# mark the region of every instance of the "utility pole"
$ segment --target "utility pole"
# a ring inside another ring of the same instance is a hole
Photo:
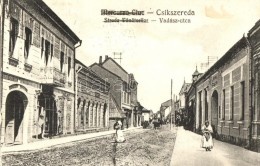
[[[170,109],[171,107],[170,112],[170,130],[172,130],[172,78],[171,80],[171,105]]]

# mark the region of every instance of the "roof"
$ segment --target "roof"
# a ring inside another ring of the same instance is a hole
[[[113,113],[113,109],[110,109],[110,117],[113,118],[125,118],[126,117],[123,111],[122,110],[119,106],[114,97],[111,93],[110,95],[111,97],[110,98],[114,105],[116,109],[115,109]],[[112,105],[111,104],[110,108],[114,107]]]
[[[184,82],[179,94],[182,94],[188,91],[191,85],[191,83],[186,83]]]
[[[114,73],[100,65],[101,64],[95,63],[93,63],[93,64],[89,66],[91,68],[95,66],[97,66],[103,69],[104,70],[105,70],[111,74],[115,76],[121,80],[122,80],[121,77],[120,77]]]
[[[107,57],[102,63],[101,65],[103,66],[108,60],[110,60],[114,63],[122,70],[127,74],[129,73],[120,65],[113,59],[111,57]]]
[[[60,19],[57,15],[46,3],[41,0],[29,0],[26,2],[30,3],[34,3],[38,6],[37,7],[41,9],[46,16],[50,18],[50,20],[52,20],[55,25],[62,30],[72,39],[73,39],[75,44],[80,41],[81,43],[81,41],[77,35]],[[16,0],[17,2],[19,1],[17,0]]]
[[[81,65],[87,70],[91,73],[96,76],[96,77],[104,82],[106,82],[110,87],[110,85],[107,81],[103,79],[99,76],[93,71],[88,67],[85,65],[80,61],[76,59],[75,58],[75,63],[77,63]]]
[[[197,67],[196,65],[196,69],[195,72],[191,75],[193,76],[197,76],[201,74],[201,73],[198,72]]]
[[[129,76],[130,80],[136,82],[138,85],[138,83],[134,77],[134,74],[130,73]]]
[[[260,26],[260,18],[250,30],[249,29],[248,35],[252,35],[254,31],[258,29]]]
[[[150,112],[152,111],[145,108],[144,109],[143,107],[142,112]]]
[[[250,47],[249,44],[249,43],[246,37],[244,35],[240,40],[231,47],[219,60],[214,64],[202,75],[198,79],[195,83],[196,84],[201,80],[208,76],[213,70],[217,70],[220,66],[221,65],[225,64],[228,60],[230,58],[238,52],[243,48],[246,47]]]
[[[171,104],[171,99],[170,99],[166,101],[161,104],[161,106],[166,107],[170,106]]]

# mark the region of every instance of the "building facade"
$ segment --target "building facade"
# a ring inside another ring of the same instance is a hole
[[[167,118],[169,115],[171,111],[171,109],[173,106],[173,104],[174,100],[173,102],[170,98],[170,100],[168,100],[162,103],[160,107],[161,120],[164,122],[168,119]],[[172,103],[172,106],[171,105]]]
[[[143,108],[142,111],[142,123],[147,122],[149,122],[151,120],[152,116],[152,110],[149,110],[145,108]]]
[[[1,12],[0,19],[0,114],[2,111],[2,97],[3,81],[3,28],[1,27],[4,27],[4,22],[3,20],[5,11],[4,13],[4,9],[5,7],[4,5],[4,1],[0,1],[0,14]],[[1,113],[0,116],[0,123],[2,123]],[[0,128],[0,132],[1,134],[1,130]]]
[[[100,65],[102,62],[98,63],[100,64],[96,63],[92,64],[90,67],[92,71],[93,71],[100,77],[110,84],[109,103],[109,128],[110,130],[114,130],[113,126],[116,121],[119,120],[123,122],[125,121],[126,117],[121,107],[122,87],[123,82],[121,78],[108,70],[104,68]]]
[[[260,150],[260,87],[260,38],[260,19],[252,28],[249,32],[248,35],[251,46],[252,61],[252,65],[250,69],[252,72],[250,75],[252,83],[252,88],[250,93],[252,93],[252,98],[250,102],[251,102],[252,106],[252,115],[251,113],[252,124],[251,133],[252,137],[252,141],[251,145],[254,150],[259,152]]]
[[[221,57],[215,64],[198,79],[195,85],[196,87],[196,130],[199,131],[207,119],[213,127],[214,136],[222,140],[237,144],[244,145],[248,144],[250,137],[250,133],[249,128],[251,123],[250,116],[251,107],[250,106],[250,79],[249,75],[250,61],[250,46],[247,38],[243,36],[235,45],[230,48],[226,54]]]
[[[179,108],[183,110],[184,108],[185,110],[186,104],[186,98],[187,92],[189,89],[191,85],[191,83],[186,83],[184,79],[184,82],[181,89],[179,93]]]
[[[137,97],[137,88],[138,84],[136,80],[134,78],[133,74],[129,74],[116,62],[111,58],[107,56],[106,56],[104,61],[102,61],[102,57],[100,57],[99,64],[95,63],[91,65],[91,69],[95,72],[102,78],[110,83],[111,87],[111,98],[112,102],[115,101],[113,104],[115,109],[117,108],[118,110],[111,111],[111,113],[116,112],[117,112],[122,116],[121,119],[123,122],[123,126],[127,128],[129,127],[133,127],[134,125],[134,119],[139,120],[140,120],[140,114],[137,108],[138,108]],[[116,115],[111,115],[110,117],[111,121],[111,125],[113,124],[116,118],[119,118],[117,114],[115,119],[112,117]],[[137,121],[135,121],[136,125],[139,124]]]
[[[142,108],[141,104],[138,101],[138,83],[134,77],[134,75],[133,74],[129,74],[129,81],[130,97],[131,106],[133,109],[132,108],[133,112],[133,118],[132,116],[133,120],[132,119],[133,123],[133,127],[137,127],[141,125],[141,117],[142,111],[141,113]]]
[[[77,96],[76,100],[75,115],[76,115],[75,122],[75,130],[78,132],[92,132],[97,131],[108,130],[109,106],[109,91],[110,87],[109,83],[102,79],[95,73],[92,71],[82,63],[76,59],[75,63],[76,83],[77,84],[76,89],[77,90],[76,95]]]
[[[199,73],[196,65],[196,69],[195,71],[192,75],[192,82],[189,88],[186,93],[186,99],[184,121],[185,121],[184,128],[192,131],[196,131],[196,124],[195,126],[196,118],[196,88],[195,84],[198,79],[202,74],[203,73]]]
[[[27,0],[23,1],[17,0],[7,0],[3,1],[5,6],[3,22],[3,74],[2,121],[1,142],[5,144],[23,144],[44,137],[50,137],[72,133],[74,132],[74,64],[76,44],[82,43],[72,30],[41,0]]]

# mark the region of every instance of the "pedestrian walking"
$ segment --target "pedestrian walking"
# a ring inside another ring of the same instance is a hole
[[[202,134],[203,132],[202,141],[202,148],[205,148],[206,151],[211,151],[212,147],[213,149],[213,144],[212,135],[213,131],[211,125],[210,126],[209,121],[206,121],[204,126],[202,128]]]
[[[126,139],[124,137],[122,130],[122,123],[119,119],[115,124],[114,127],[116,131],[115,136],[116,134],[115,141],[116,142],[121,143],[126,141]]]

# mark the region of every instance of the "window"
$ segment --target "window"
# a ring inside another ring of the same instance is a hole
[[[71,57],[68,57],[68,76],[70,76],[71,66]]]
[[[198,114],[199,120],[199,126],[203,125],[202,124],[202,92],[201,90],[198,94],[199,98],[199,103],[198,101],[199,107],[198,106],[199,109],[199,116]]]
[[[127,83],[125,82],[123,82],[123,91],[126,92],[127,90]]]
[[[32,33],[31,29],[30,29],[26,27],[25,30],[25,35],[24,50],[24,56],[26,60],[28,59],[30,46],[31,46],[32,37]]]
[[[13,54],[13,53],[15,46],[18,35],[19,29],[19,25],[17,20],[13,18],[11,18],[10,25],[10,32],[9,47],[9,52],[11,57]]]
[[[130,99],[131,95],[129,93],[128,96],[129,94],[128,100],[128,104],[130,104]]]
[[[53,57],[53,53],[54,49],[53,48],[53,44],[50,45],[50,49],[51,61]]]
[[[61,72],[63,72],[64,58],[64,52],[61,51],[60,56],[60,68]]]
[[[226,95],[225,92],[225,88],[223,91],[223,104],[222,102],[223,106],[222,115],[222,119],[225,120],[225,103],[226,105],[225,100]]]
[[[45,41],[45,63],[47,67],[49,59],[50,51],[50,42],[46,40]]]
[[[240,120],[244,120],[244,114],[245,100],[245,82],[243,82],[245,81],[241,82],[240,87],[241,85],[241,91],[240,93],[241,97],[240,95],[241,105]]]
[[[234,116],[234,86],[231,86],[231,93],[230,91],[231,95],[230,93],[231,97],[230,102],[231,106],[230,115],[230,120],[233,120]]]
[[[207,91],[205,88],[205,120],[208,120],[208,106],[207,95]]]
[[[45,41],[43,37],[41,39],[41,58],[43,56],[44,48],[44,41]]]

